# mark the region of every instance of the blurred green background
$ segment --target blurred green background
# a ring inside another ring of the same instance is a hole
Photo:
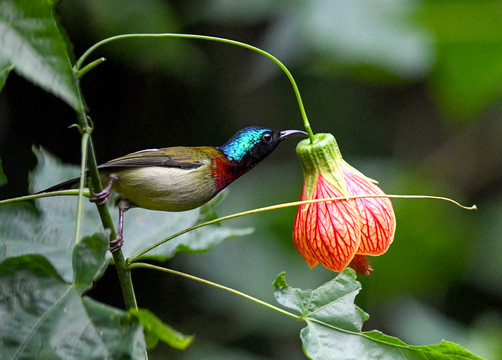
[[[412,344],[438,343],[441,339],[451,340],[488,359],[502,359],[502,107],[502,3],[498,1],[424,1],[318,0],[288,1],[250,0],[172,1],[156,0],[62,0],[57,9],[77,57],[98,40],[112,35],[135,32],[184,32],[226,37],[262,47],[282,60],[297,79],[314,132],[333,132],[346,160],[370,177],[378,179],[384,192],[396,194],[432,194],[452,197],[467,205],[478,204],[478,212],[467,212],[452,205],[431,200],[393,200],[398,224],[394,243],[383,257],[370,259],[375,272],[359,280],[364,285],[356,303],[372,316],[363,329],[378,329]],[[100,162],[140,149],[178,145],[220,145],[243,126],[260,125],[277,129],[302,128],[301,118],[292,89],[285,75],[269,60],[247,50],[217,43],[157,39],[116,42],[95,54],[109,59],[82,79],[83,90],[95,124],[94,141]],[[139,305],[149,308],[178,329],[196,335],[196,342],[184,353],[161,346],[154,351],[152,359],[304,359],[298,333],[304,325],[229,294],[190,281],[148,271],[133,272]],[[228,240],[209,253],[177,256],[168,266],[220,283],[274,303],[271,283],[279,272],[286,271],[288,281],[293,287],[315,288],[335,275],[320,266],[311,271],[294,248],[291,237],[295,208],[233,220],[229,225],[255,227],[254,235]],[[27,174],[36,163],[30,145],[41,145],[67,162],[78,163],[80,155],[79,133],[66,127],[75,122],[75,114],[65,103],[12,73],[0,97],[0,152],[9,183],[0,189],[0,199],[27,193]],[[262,164],[234,184],[219,211],[220,215],[300,199],[303,173],[294,153],[295,141],[288,140]],[[111,268],[90,294],[112,305],[122,306],[116,275]]]

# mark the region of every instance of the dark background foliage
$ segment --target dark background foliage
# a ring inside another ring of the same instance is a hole
[[[387,193],[446,195],[468,204],[477,203],[479,212],[468,212],[444,203],[421,200],[394,200],[398,224],[394,243],[385,256],[372,259],[374,274],[361,280],[363,288],[356,302],[372,316],[363,329],[379,329],[413,344],[428,344],[447,338],[486,358],[501,358],[502,314],[502,191],[501,92],[502,28],[500,3],[488,1],[361,2],[324,0],[287,2],[247,1],[78,0],[61,2],[56,9],[78,56],[98,40],[115,34],[135,32],[187,32],[226,37],[259,46],[279,57],[290,69],[298,82],[314,132],[333,132],[347,161],[375,179]],[[82,86],[95,126],[93,137],[100,162],[138,149],[179,145],[220,145],[236,131],[247,125],[262,125],[278,129],[301,128],[300,114],[288,79],[269,60],[243,49],[210,42],[157,39],[124,41],[103,48],[96,54],[108,60],[83,78]],[[152,357],[187,359],[216,358],[262,359],[303,359],[297,335],[301,325],[239,298],[178,278],[140,270],[133,272],[139,305],[150,309],[185,333],[195,332],[196,342],[184,353],[160,346]],[[293,287],[315,288],[334,275],[321,267],[310,270],[295,250],[290,236],[295,212],[293,208],[232,221],[229,225],[255,226],[255,234],[227,241],[209,253],[178,256],[168,265],[272,301],[272,282],[278,273],[285,270]],[[41,145],[67,162],[78,163],[80,155],[79,132],[67,127],[76,121],[73,110],[55,97],[12,73],[0,96],[0,152],[9,183],[0,189],[1,199],[27,193],[27,174],[36,163],[30,145]],[[294,155],[294,141],[286,142],[260,166],[231,186],[229,194],[218,211],[222,214],[299,199],[302,183],[301,169]],[[109,270],[90,293],[93,297],[113,305],[123,306],[115,272]]]

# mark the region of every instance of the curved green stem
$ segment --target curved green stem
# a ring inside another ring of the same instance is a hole
[[[242,42],[218,37],[190,34],[161,33],[159,34],[129,34],[119,35],[107,38],[95,44],[86,51],[78,60],[75,65],[74,70],[77,74],[83,75],[88,67],[96,63],[96,61],[92,63],[80,70],[87,57],[98,48],[110,42],[120,40],[132,38],[177,38],[194,39],[212,41],[224,43],[237,46],[251,50],[265,56],[270,59],[280,67],[289,79],[295,93],[297,101],[299,106],[305,129],[312,143],[314,140],[314,135],[309,122],[298,87],[291,73],[282,62],[268,52],[256,47]]]
[[[127,263],[131,264],[143,255],[166,242],[184,234],[197,229],[203,227],[224,221],[240,217],[257,213],[291,207],[308,204],[331,201],[339,201],[362,198],[385,198],[408,199],[430,199],[450,202],[466,210],[477,210],[477,206],[473,205],[469,207],[462,205],[456,201],[445,197],[422,195],[395,195],[384,194],[380,195],[366,195],[317,199],[292,202],[274,205],[241,212],[225,216],[202,223],[190,227],[176,233],[148,247],[132,257],[127,259]]]
[[[165,272],[193,280],[216,288],[221,289],[244,298],[288,316],[297,320],[303,320],[300,316],[294,314],[261,300],[226,286],[221,285],[192,275],[181,272],[175,270],[154,265],[146,263],[136,263],[129,265],[128,269],[139,268],[146,268]]]

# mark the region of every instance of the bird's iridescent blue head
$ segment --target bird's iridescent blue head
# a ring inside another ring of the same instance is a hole
[[[294,134],[301,134],[306,135],[304,131],[295,130],[277,131],[262,127],[252,126],[239,130],[227,143],[217,148],[225,154],[230,161],[237,163],[244,167],[251,168],[273,151],[280,142],[282,140],[288,136]]]

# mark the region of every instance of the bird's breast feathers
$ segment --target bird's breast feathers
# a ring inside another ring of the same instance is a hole
[[[145,167],[129,168],[113,172],[113,175],[117,178],[114,183],[113,189],[122,195],[134,204],[140,207],[153,210],[172,211],[182,211],[192,209],[200,206],[210,200],[216,193],[216,183],[212,176],[211,165],[211,161],[207,160],[201,160],[201,166],[191,169],[172,167],[150,166]]]

